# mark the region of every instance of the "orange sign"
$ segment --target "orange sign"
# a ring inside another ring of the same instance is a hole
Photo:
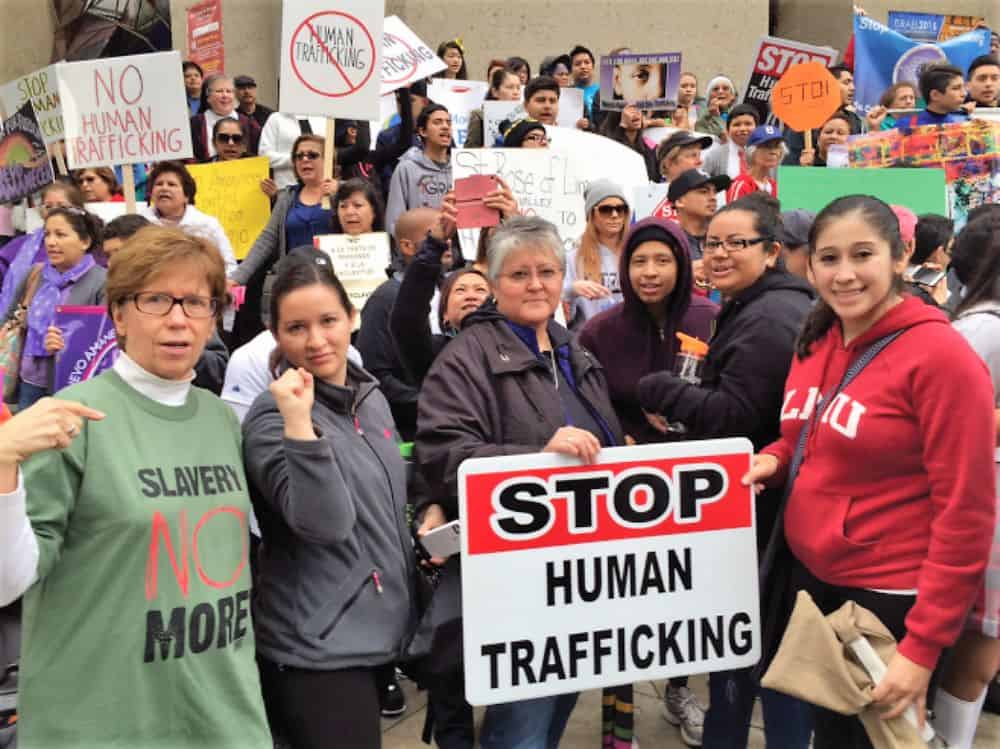
[[[795,131],[804,131],[821,127],[826,121],[842,104],[841,86],[821,62],[807,62],[790,67],[774,86],[771,96],[771,108],[775,116]]]

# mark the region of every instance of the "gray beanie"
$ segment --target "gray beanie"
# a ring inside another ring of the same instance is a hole
[[[618,184],[609,179],[599,179],[589,184],[584,195],[585,201],[585,214],[589,218],[593,209],[600,203],[605,200],[612,197],[619,197],[627,206],[631,202],[626,198],[624,189]]]

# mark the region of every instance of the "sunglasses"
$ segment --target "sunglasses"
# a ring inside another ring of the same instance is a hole
[[[218,133],[215,138],[221,143],[234,144],[241,144],[243,141],[243,134],[241,133],[234,134]]]
[[[312,160],[317,160],[321,158],[322,154],[318,152],[314,151],[306,151],[294,154],[293,158],[295,161]]]
[[[624,204],[617,204],[615,205],[604,205],[598,206],[596,210],[601,216],[606,217],[620,214],[624,216],[628,213],[628,206]]]

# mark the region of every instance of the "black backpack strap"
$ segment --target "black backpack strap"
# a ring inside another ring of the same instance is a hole
[[[305,135],[314,133],[309,122],[307,118],[299,118],[298,122],[300,129],[301,134]]]
[[[778,507],[775,521],[759,567],[761,614],[762,657],[754,670],[754,676],[759,680],[766,671],[777,650],[794,603],[794,592],[790,591],[793,562],[784,533],[784,514],[793,489],[793,485],[804,458],[805,448],[810,432],[823,411],[871,362],[875,357],[907,329],[903,329],[883,337],[870,346],[849,368],[838,385],[828,393],[817,403],[811,416],[802,427],[790,465],[787,477]]]

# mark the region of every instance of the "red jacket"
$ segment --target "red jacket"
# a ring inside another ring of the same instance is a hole
[[[809,434],[805,456],[784,516],[785,533],[792,552],[818,578],[832,585],[872,589],[917,590],[917,599],[906,619],[907,634],[899,650],[912,661],[932,669],[941,650],[955,642],[980,586],[994,530],[995,499],[993,446],[995,435],[992,383],[985,365],[939,311],[909,296],[845,349],[839,324],[834,324],[804,361],[795,360],[789,373],[781,415],[782,438],[766,448],[786,471],[805,419],[811,416],[816,399],[836,388],[850,364],[876,340],[896,330],[910,328],[886,348],[826,409]]]

